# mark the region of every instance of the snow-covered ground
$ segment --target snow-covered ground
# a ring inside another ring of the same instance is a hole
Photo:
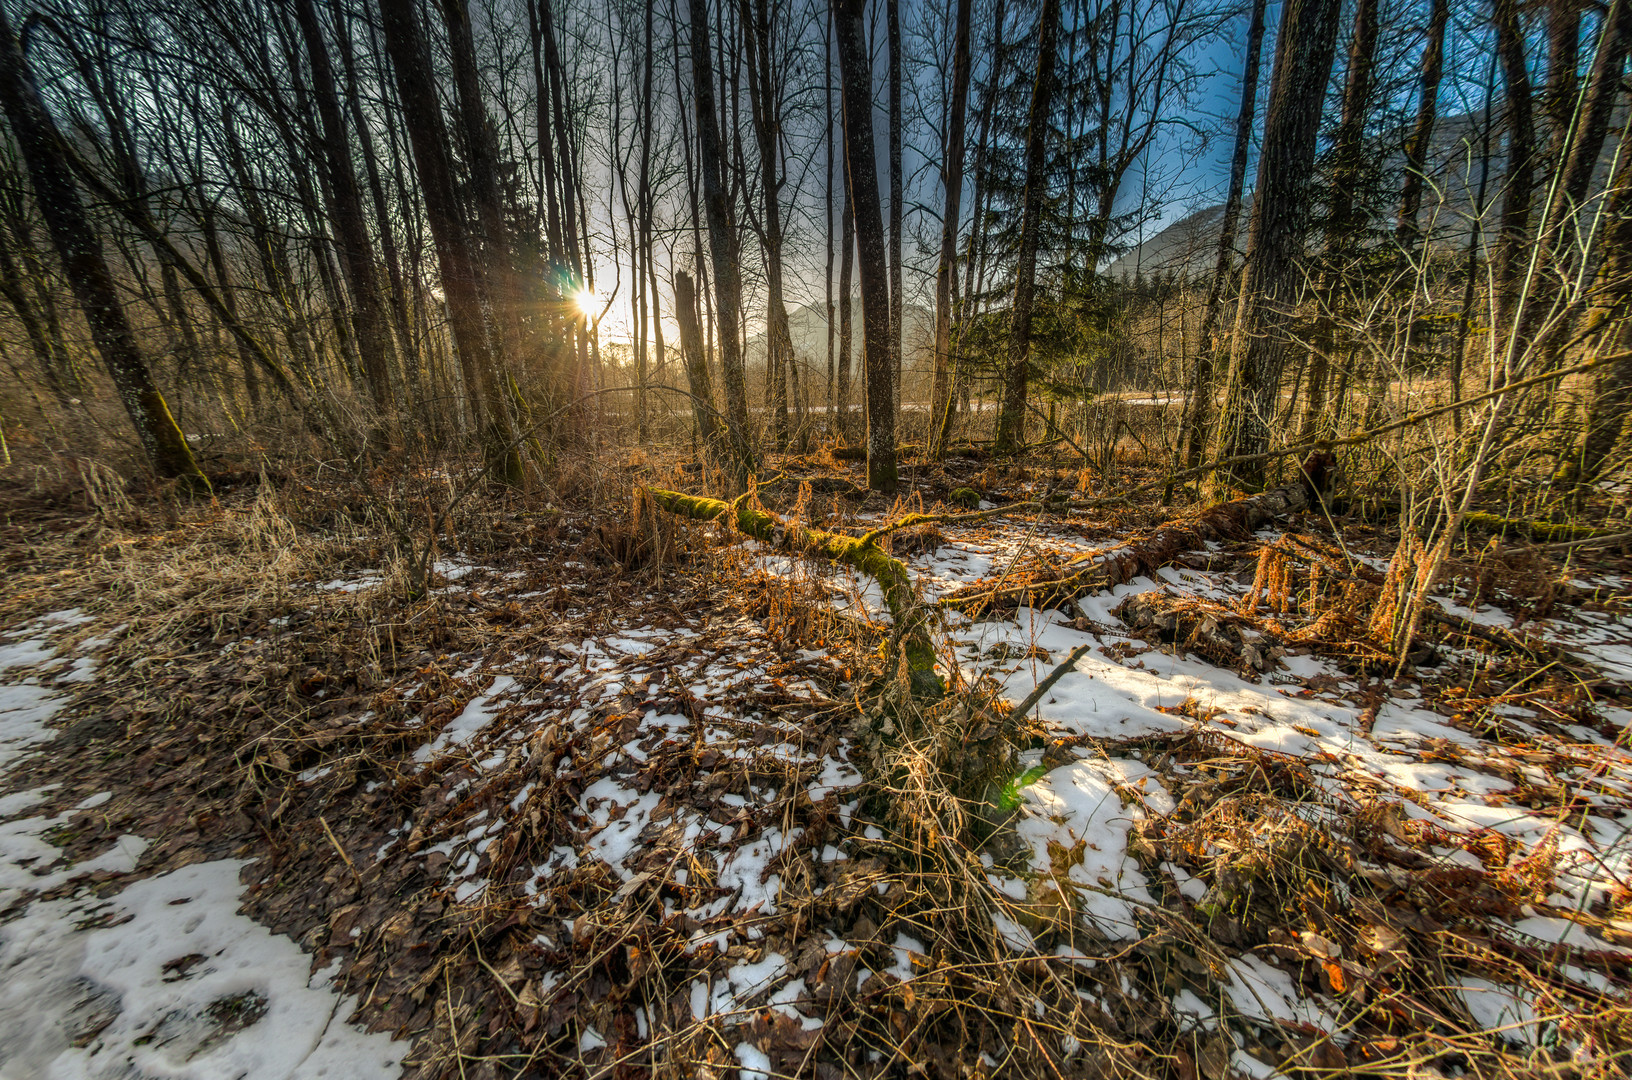
[[[53,832],[106,804],[110,793],[98,793],[54,815],[30,813],[52,798],[50,788],[33,788],[0,797],[0,1080],[228,1080],[383,1079],[398,1076],[407,1045],[348,1023],[357,1002],[328,988],[334,970],[313,971],[310,959],[297,945],[238,913],[242,860],[217,860],[145,877],[137,871],[147,838],[120,835],[106,852],[73,864],[50,842]],[[0,770],[8,778],[27,774],[29,754],[47,749],[54,733],[48,724],[65,702],[61,684],[94,680],[100,639],[71,640],[84,617],[66,610],[53,613],[0,639]]]

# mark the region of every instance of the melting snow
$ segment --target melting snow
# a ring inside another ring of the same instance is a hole
[[[149,841],[123,834],[101,855],[73,864],[48,839],[51,829],[72,820],[67,814],[0,821],[0,906],[13,906],[17,914],[0,926],[0,1075],[10,1080],[40,1077],[93,1080],[138,1076],[153,1080],[192,1080],[344,1077],[385,1080],[399,1075],[405,1046],[385,1034],[369,1034],[346,1022],[356,1003],[328,988],[331,972],[313,974],[310,960],[297,945],[237,913],[242,860],[209,861],[129,884],[104,900],[85,890],[59,899],[26,901],[26,897],[93,873],[132,874]],[[64,701],[32,681],[0,685],[0,775],[54,735],[47,724]],[[48,641],[0,644],[0,670],[41,663],[56,656]],[[45,788],[0,797],[0,817],[14,817],[49,797]],[[75,610],[44,617],[40,625],[60,630],[90,621]],[[110,792],[83,798],[74,811],[91,811],[109,802]],[[65,678],[73,682],[89,669],[76,665]]]

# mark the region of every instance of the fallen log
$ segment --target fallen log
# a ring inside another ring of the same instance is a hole
[[[1268,491],[1218,504],[1161,526],[1151,535],[1131,540],[1106,551],[1090,553],[1058,574],[1036,577],[1011,585],[972,585],[949,593],[938,603],[967,611],[980,611],[999,604],[1052,604],[1089,591],[1101,591],[1154,572],[1209,541],[1243,538],[1276,517],[1301,511],[1313,503],[1315,493],[1323,491],[1335,461],[1330,454],[1315,454],[1304,463],[1298,481]]]
[[[900,643],[915,696],[939,696],[945,690],[934,670],[935,652],[930,633],[937,611],[920,603],[907,567],[876,544],[872,535],[854,538],[789,522],[740,498],[730,503],[717,499],[658,489],[646,489],[655,504],[666,512],[699,521],[714,521],[723,518],[733,522],[738,531],[780,550],[823,558],[864,572],[878,583],[893,620],[893,638]]]

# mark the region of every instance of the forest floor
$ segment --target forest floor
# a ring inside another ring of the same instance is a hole
[[[1475,543],[1455,564],[1403,666],[1368,629],[1390,596],[1397,531],[1311,513],[1207,543],[1124,585],[983,610],[947,604],[937,641],[952,695],[927,704],[876,661],[886,612],[871,582],[707,526],[630,511],[633,486],[698,487],[678,465],[593,466],[552,496],[466,498],[429,537],[429,507],[450,502],[446,477],[322,488],[309,478],[242,476],[197,505],[45,481],[4,491],[0,624],[0,1078],[622,1075],[999,1077],[1620,1076],[1632,1069],[1632,563],[1613,551]],[[891,537],[926,602],[1079,570],[1177,514],[1153,504],[923,527]],[[822,455],[788,459],[764,506],[828,528],[864,528],[971,487],[992,507],[1077,481],[1076,471],[960,462],[912,471],[914,493],[899,504],[848,496],[860,468]],[[396,537],[413,539],[435,570],[421,596]],[[1067,661],[1066,670],[1025,717],[1011,709]]]

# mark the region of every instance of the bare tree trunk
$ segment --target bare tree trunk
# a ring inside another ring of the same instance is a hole
[[[652,136],[656,121],[653,109],[653,82],[655,51],[654,28],[654,4],[648,3],[645,10],[644,43],[642,85],[642,105],[645,121],[642,127],[638,190],[640,226],[640,244],[643,252],[656,373],[663,373],[665,359],[654,245],[654,198],[652,188]],[[640,374],[640,409],[643,432],[646,419],[647,380],[652,373],[644,370]]]
[[[1612,0],[1602,22],[1594,60],[1584,92],[1580,92],[1573,65],[1576,54],[1555,39],[1554,58],[1565,70],[1554,81],[1548,95],[1571,92],[1568,114],[1553,107],[1554,136],[1549,153],[1550,185],[1535,247],[1535,281],[1573,281],[1604,248],[1594,243],[1598,221],[1607,219],[1614,230],[1613,218],[1599,218],[1587,196],[1600,159],[1622,83],[1622,74],[1632,36],[1632,8],[1626,0]],[[1607,308],[1588,288],[1564,289],[1554,298],[1527,303],[1516,332],[1543,365],[1554,365],[1567,341],[1573,337],[1580,317],[1596,304],[1600,314]],[[1579,12],[1565,0],[1566,12],[1554,16],[1579,29]],[[1610,176],[1611,189],[1624,181],[1622,174]],[[1558,123],[1566,125],[1568,138],[1557,137]],[[1595,319],[1588,330],[1599,327]]]
[[[896,406],[890,350],[891,335],[888,266],[883,216],[879,196],[872,119],[873,95],[864,24],[865,0],[832,0],[842,80],[848,183],[855,218],[861,280],[864,329],[864,359],[867,393],[867,460],[869,489],[893,495],[898,481],[895,440]]]
[[[854,213],[849,184],[849,166],[846,160],[841,171],[844,179],[843,200],[840,222],[841,248],[838,312],[839,330],[838,353],[838,429],[848,438],[851,426],[849,422],[851,379],[854,333],[852,297],[853,293]]]
[[[1561,171],[1549,215],[1549,234],[1565,229],[1583,207],[1605,143],[1620,90],[1623,71],[1632,42],[1632,3],[1627,0],[1611,0],[1604,19],[1579,117],[1571,109],[1568,119],[1574,120],[1574,135],[1558,165]],[[1567,236],[1552,235],[1552,246],[1567,248],[1577,229],[1569,227]]]
[[[1604,215],[1607,225],[1598,246],[1605,254],[1591,293],[1596,304],[1582,336],[1598,336],[1597,347],[1609,351],[1624,343],[1624,329],[1632,303],[1632,183],[1628,183],[1625,156],[1632,149],[1624,129],[1618,154],[1624,162],[1613,178]],[[1578,455],[1562,469],[1559,479],[1576,484],[1576,500],[1582,500],[1608,467],[1618,460],[1614,455],[1632,413],[1632,354],[1625,355],[1597,376],[1586,413]],[[1602,67],[1595,61],[1592,79],[1596,82],[1602,75],[1617,82],[1631,35],[1622,30],[1619,59]],[[1611,27],[1607,20],[1613,19],[1624,28],[1631,13],[1625,0],[1612,0],[1600,47],[1600,54],[1608,47]]]
[[[582,282],[585,267],[580,246],[576,212],[575,189],[572,178],[576,173],[565,93],[566,78],[555,36],[551,0],[537,0],[546,72],[549,84],[549,110],[555,136],[554,145],[559,154],[553,174],[558,178],[561,201],[561,225],[565,256],[575,276],[574,289]]]
[[[1308,391],[1297,438],[1299,442],[1311,441],[1322,426],[1330,355],[1339,348],[1337,323],[1343,303],[1343,285],[1366,223],[1356,198],[1365,172],[1363,138],[1373,90],[1375,58],[1378,37],[1380,0],[1358,0],[1348,59],[1341,113],[1332,151],[1333,165],[1326,230],[1325,266],[1321,274],[1317,331],[1307,367]]]
[[[362,107],[346,14],[340,0],[334,0],[332,5],[346,85],[346,99],[363,158],[373,208],[375,224],[379,232],[381,253],[388,277],[390,307],[399,350],[402,354],[402,374],[410,390],[415,389],[418,367],[413,357],[413,342],[407,305],[407,287],[403,277],[402,262],[396,239],[396,230],[389,210],[374,143]]]
[[[1527,243],[1532,202],[1535,139],[1532,94],[1518,0],[1495,0],[1496,47],[1506,89],[1507,123],[1506,171],[1504,198],[1492,268],[1495,289],[1494,310],[1496,329],[1510,340],[1510,356],[1517,355],[1518,339],[1516,320],[1522,317],[1518,310],[1529,251]],[[1505,380],[1509,374],[1504,371],[1497,376]]]
[[[414,0],[381,0],[381,13],[386,42],[417,168],[427,218],[435,244],[449,322],[471,399],[472,410],[482,431],[488,464],[509,483],[519,485],[524,480],[520,448],[501,382],[498,343],[482,309],[482,283],[476,257],[456,195],[446,129],[429,73],[429,57],[418,26]]]
[[[830,433],[837,430],[835,391],[835,309],[833,292],[834,248],[833,192],[835,183],[834,166],[836,147],[834,128],[832,62],[832,20],[830,15],[825,26],[823,81],[825,110],[826,160],[826,183],[824,188],[825,262],[825,314],[827,351],[826,428]]]
[[[550,327],[557,332],[551,375],[552,395],[557,403],[569,401],[572,395],[570,372],[572,368],[574,320],[570,316],[570,294],[575,283],[567,280],[566,262],[553,130],[551,122],[551,83],[544,65],[544,28],[540,17],[538,0],[527,0],[526,5],[536,99],[536,139],[539,155],[539,196],[542,206],[548,256],[545,288],[555,308]]]
[[[1580,40],[1583,6],[1580,0],[1549,0],[1546,6],[1548,37],[1548,82],[1545,104],[1548,132],[1547,166],[1550,171],[1562,168],[1569,146],[1574,125],[1579,87],[1578,67],[1580,58]]]
[[[499,379],[507,380],[504,370],[507,360],[520,360],[522,345],[519,317],[519,291],[499,184],[499,163],[496,136],[483,99],[466,0],[441,0],[444,24],[447,28],[467,175],[473,193],[481,238],[481,280],[505,347],[497,362]]]
[[[1011,338],[997,423],[995,451],[999,454],[1015,454],[1023,448],[1027,406],[1031,325],[1042,204],[1046,186],[1045,166],[1047,138],[1054,78],[1055,44],[1060,11],[1060,0],[1044,0],[1040,16],[1038,67],[1031,100],[1026,147],[1026,168],[1020,240],[1012,314]]]
[[[895,396],[899,404],[902,394],[902,343],[904,306],[902,261],[903,193],[902,126],[902,54],[899,0],[885,0],[888,46],[889,130],[888,134],[890,282],[890,311],[891,323],[890,354]]]
[[[1258,454],[1268,448],[1270,418],[1276,414],[1287,339],[1285,333],[1300,287],[1299,267],[1313,194],[1310,190],[1321,109],[1333,64],[1341,4],[1336,0],[1286,0],[1283,9],[1249,233],[1248,250],[1233,334],[1225,407],[1220,426],[1219,457]],[[1257,487],[1262,478],[1262,465],[1253,465],[1220,480]]]
[[[1445,33],[1449,18],[1449,0],[1431,0],[1432,4],[1422,62],[1418,106],[1414,127],[1405,145],[1405,176],[1402,184],[1399,218],[1395,237],[1407,259],[1414,257],[1419,239],[1418,219],[1425,182],[1428,155],[1437,121],[1439,88],[1443,78]]]
[[[66,365],[60,338],[49,330],[42,319],[36,315],[33,303],[22,287],[26,276],[11,251],[11,242],[4,229],[0,227],[0,293],[12,307],[23,328],[40,369],[40,375],[53,396],[60,405],[67,406],[71,396],[66,384]]]
[[[743,355],[739,333],[741,274],[734,216],[722,171],[724,160],[718,119],[714,102],[714,73],[708,39],[707,0],[690,0],[693,89],[699,139],[699,160],[714,276],[717,327],[720,341],[725,388],[727,427],[740,482],[745,482],[754,470],[753,452],[750,445]]]
[[[219,240],[213,207],[205,203],[201,219],[207,255],[214,273],[222,301],[233,318],[239,318],[236,289],[229,274]],[[252,413],[258,413],[260,406],[259,375],[256,362],[244,343],[238,339],[237,348],[245,389]]]
[[[788,375],[794,364],[790,327],[783,294],[783,226],[779,198],[783,180],[778,169],[781,134],[780,104],[774,88],[771,10],[767,0],[740,0],[740,15],[744,24],[751,107],[760,171],[760,183],[763,206],[763,239],[767,294],[766,373],[767,385],[766,404],[771,411],[776,448],[785,450],[788,439]]]
[[[952,87],[943,158],[942,178],[944,194],[940,255],[937,277],[934,372],[929,419],[928,447],[931,460],[939,460],[950,432],[951,420],[951,347],[952,293],[956,275],[957,242],[961,215],[966,106],[971,72],[970,32],[972,0],[957,0],[954,35]]]
[[[977,276],[977,263],[983,263],[988,231],[983,224],[983,216],[990,195],[986,181],[988,151],[992,118],[995,111],[998,92],[1003,82],[1005,46],[1003,35],[1006,12],[1006,0],[995,0],[987,50],[992,58],[980,109],[980,127],[976,142],[974,162],[972,220],[966,259],[965,295],[969,303],[973,303],[982,282]],[[980,259],[975,258],[977,242],[980,246]]]
[[[162,477],[177,478],[194,491],[210,489],[150,372],[137,343],[72,174],[68,148],[44,104],[18,40],[4,11],[0,8],[0,103],[25,161],[38,206],[58,254],[64,274],[86,318],[94,344],[101,355],[151,467]]]
[[[1214,393],[1214,360],[1218,353],[1217,324],[1226,284],[1234,275],[1235,246],[1256,109],[1267,0],[1254,0],[1251,14],[1228,192],[1221,220],[1214,272],[1204,310],[1195,365],[1181,420],[1181,429],[1185,447],[1183,465],[1188,470],[1199,465],[1205,446]]]
[[[683,271],[676,271],[674,282],[676,319],[679,325],[681,350],[687,375],[695,429],[701,444],[718,465],[724,465],[726,448],[721,438],[714,407],[710,373],[697,321],[697,299],[692,278]]]
[[[319,139],[322,164],[327,175],[325,189],[330,199],[330,217],[351,303],[351,321],[367,387],[375,407],[383,412],[392,405],[391,371],[395,366],[395,354],[377,281],[373,246],[366,226],[343,117],[328,52],[312,0],[294,0],[294,14],[304,41],[312,77],[312,92],[321,124]]]

